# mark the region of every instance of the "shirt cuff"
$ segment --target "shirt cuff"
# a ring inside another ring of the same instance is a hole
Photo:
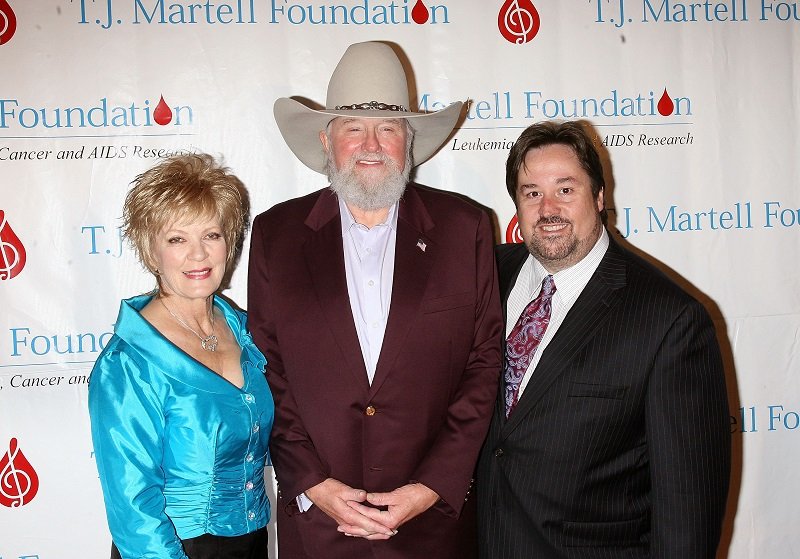
[[[305,513],[313,506],[313,502],[307,497],[305,493],[303,493],[296,497],[296,502],[299,509],[301,513]]]

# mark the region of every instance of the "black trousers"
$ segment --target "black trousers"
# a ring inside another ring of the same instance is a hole
[[[268,538],[267,527],[260,529],[245,535],[229,537],[206,534],[193,538],[182,540],[184,551],[190,559],[268,559]],[[111,559],[122,559],[117,547],[112,542]]]

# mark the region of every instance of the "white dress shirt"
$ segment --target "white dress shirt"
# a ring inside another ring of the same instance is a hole
[[[383,342],[390,306],[393,282],[398,212],[396,203],[391,206],[385,221],[370,228],[356,222],[346,204],[339,198],[347,286],[350,303],[369,383],[372,383]]]
[[[599,265],[609,246],[609,237],[604,227],[602,232],[594,246],[584,258],[573,266],[553,274],[553,279],[556,289],[551,302],[551,315],[549,324],[542,339],[531,360],[520,385],[519,396],[523,393],[542,354],[554,336],[569,311]],[[530,254],[522,267],[507,300],[506,337],[510,334],[521,314],[529,303],[539,295],[542,282],[549,272]]]

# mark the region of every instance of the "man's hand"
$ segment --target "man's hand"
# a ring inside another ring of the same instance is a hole
[[[366,497],[367,502],[378,507],[387,507],[386,511],[370,507],[354,500],[348,501],[349,506],[363,515],[391,529],[395,530],[400,526],[423,512],[435,504],[439,498],[438,494],[423,484],[415,483],[403,486],[387,493],[369,493]]]
[[[333,478],[329,478],[304,492],[306,496],[323,512],[337,522],[340,531],[348,535],[363,537],[370,539],[387,539],[395,533],[393,529],[383,524],[379,519],[366,516],[361,512],[353,507],[353,503],[369,510],[377,510],[359,504],[366,500],[367,494],[365,490],[355,489]]]

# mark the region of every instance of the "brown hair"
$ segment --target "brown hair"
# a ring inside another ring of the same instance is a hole
[[[231,265],[240,249],[249,220],[249,201],[243,183],[226,167],[221,166],[207,153],[171,156],[135,178],[124,202],[122,231],[133,247],[140,261],[150,272],[157,274],[151,253],[156,236],[166,227],[177,221],[217,217],[227,246],[226,266]]]
[[[506,184],[509,194],[516,205],[516,197],[517,183],[520,169],[524,163],[525,157],[530,150],[550,145],[561,144],[572,148],[581,166],[589,176],[593,195],[596,199],[605,186],[602,164],[598,153],[590,137],[579,122],[575,121],[558,122],[544,121],[532,125],[524,130],[510,151],[506,164]]]

